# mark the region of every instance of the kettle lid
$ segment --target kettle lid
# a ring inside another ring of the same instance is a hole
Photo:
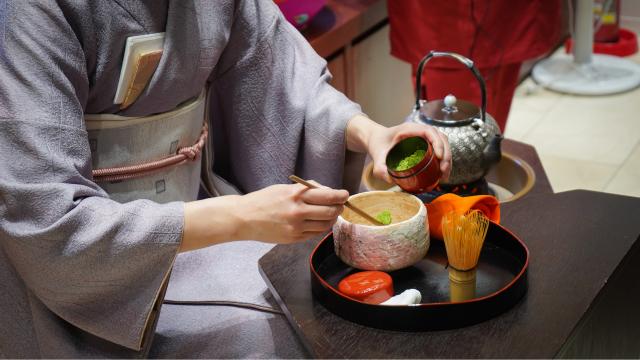
[[[450,94],[443,99],[429,101],[421,108],[421,115],[426,118],[427,122],[447,126],[455,126],[464,125],[472,122],[482,114],[479,107],[472,103],[464,100],[458,100],[454,95]]]

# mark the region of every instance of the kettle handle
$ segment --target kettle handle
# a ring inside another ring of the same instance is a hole
[[[486,120],[486,89],[485,82],[480,73],[474,65],[473,61],[459,54],[450,52],[442,52],[432,51],[424,57],[419,63],[416,75],[416,99],[415,110],[419,110],[420,106],[422,82],[422,74],[424,66],[429,60],[435,57],[449,57],[457,60],[466,66],[475,76],[480,86],[482,106],[481,107],[481,118],[484,123]],[[425,87],[425,100],[426,98],[426,85]]]

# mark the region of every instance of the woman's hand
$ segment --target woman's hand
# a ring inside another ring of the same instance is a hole
[[[450,174],[451,168],[451,153],[447,137],[441,132],[434,127],[428,125],[413,123],[404,123],[400,125],[389,128],[382,126],[363,116],[359,115],[350,120],[347,130],[347,145],[349,149],[353,151],[366,152],[370,155],[374,163],[373,174],[377,177],[386,181],[392,184],[392,180],[387,171],[386,162],[386,157],[390,149],[401,140],[411,137],[419,136],[430,142],[434,149],[436,157],[439,158],[442,175],[441,179],[446,180]]]
[[[185,203],[185,221],[183,239],[180,250],[189,251],[227,241],[242,240],[255,240],[273,243],[292,243],[302,241],[329,231],[342,211],[349,194],[346,190],[335,190],[325,187],[311,189],[299,184],[275,185],[242,196],[236,195],[218,197]]]
[[[239,201],[238,208],[241,212],[247,225],[241,233],[241,238],[248,239],[254,239],[274,243],[292,243],[302,241],[325,233],[331,229],[337,218],[342,212],[350,194],[345,190],[336,190],[324,187],[311,189],[299,184],[275,185],[246,195]]]

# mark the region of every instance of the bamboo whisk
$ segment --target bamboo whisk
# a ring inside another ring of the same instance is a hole
[[[475,268],[478,262],[479,257],[489,225],[489,220],[482,212],[475,210],[465,214],[460,214],[453,212],[449,212],[443,217],[442,224],[442,229],[448,260],[450,266],[459,271],[467,271]]]
[[[476,268],[481,250],[488,229],[489,221],[485,215],[479,211],[475,210],[466,214],[462,214],[451,212],[447,213],[443,218],[442,223],[442,229],[449,265],[449,270],[450,298],[452,302],[457,302],[469,300],[475,298],[476,288]]]

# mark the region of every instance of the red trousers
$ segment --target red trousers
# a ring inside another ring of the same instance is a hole
[[[452,94],[459,99],[469,101],[481,107],[481,93],[479,85],[472,73],[466,67],[454,68],[427,67],[423,70],[422,95],[427,94],[427,100],[442,99],[447,95]],[[483,68],[479,69],[485,81],[487,94],[487,111],[497,122],[502,132],[504,132],[514,91],[518,84],[518,79],[521,63],[499,65],[492,68]],[[413,74],[414,85],[415,83],[416,67],[414,65]]]

